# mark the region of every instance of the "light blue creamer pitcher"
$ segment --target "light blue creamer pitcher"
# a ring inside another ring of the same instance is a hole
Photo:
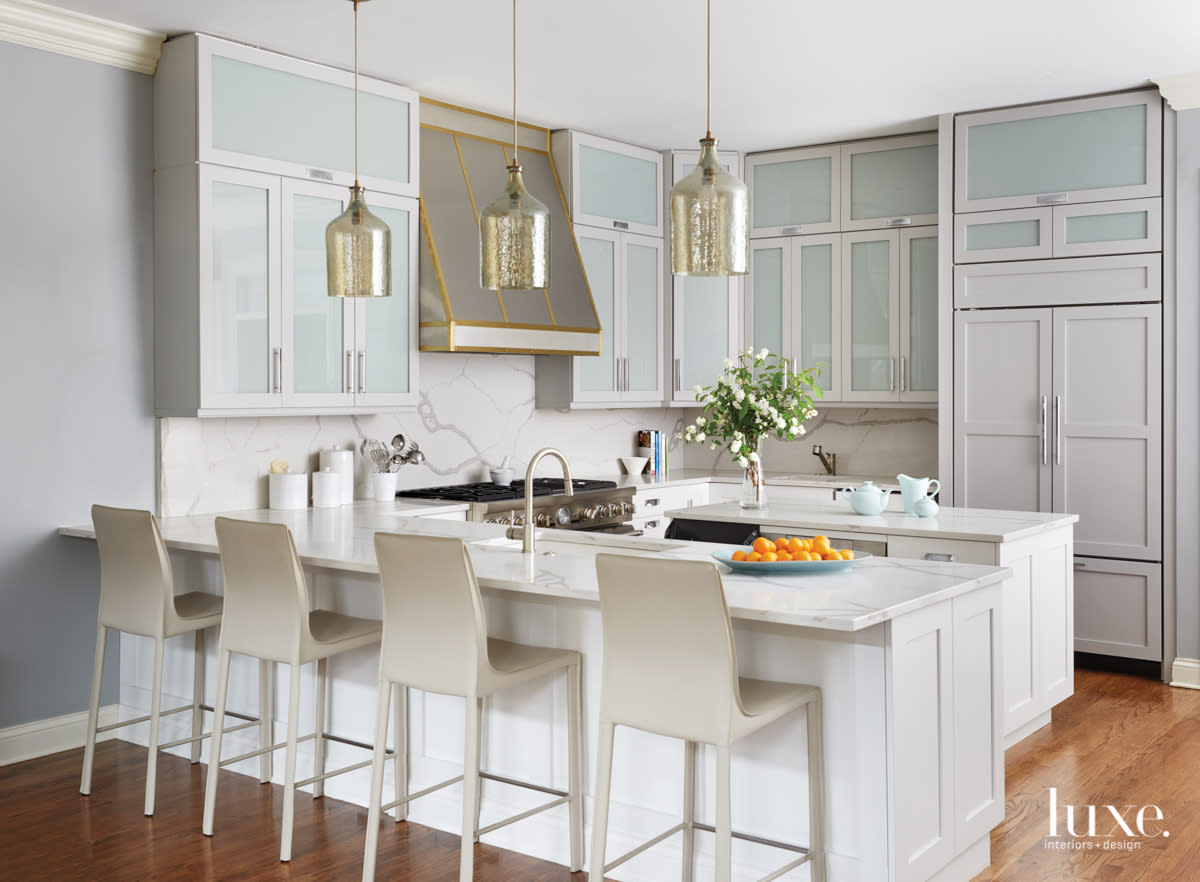
[[[914,506],[920,499],[933,496],[940,488],[940,483],[937,479],[921,478],[914,478],[901,474],[896,477],[900,485],[904,513],[914,514]]]

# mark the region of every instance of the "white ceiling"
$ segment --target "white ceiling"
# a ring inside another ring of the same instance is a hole
[[[728,149],[768,149],[929,128],[938,114],[1143,86],[1158,77],[1200,70],[1200,2],[1193,0],[842,0],[713,0],[713,132]],[[659,149],[691,146],[704,133],[704,0],[519,0],[519,113],[523,120],[553,128],[577,128]],[[360,70],[407,85],[427,96],[511,116],[511,5],[503,0],[376,0],[360,4]],[[352,62],[352,10],[347,0],[50,0],[56,6],[167,34],[200,31],[347,68]]]

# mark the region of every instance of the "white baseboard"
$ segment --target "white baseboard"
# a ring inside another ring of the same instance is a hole
[[[1195,689],[1200,689],[1200,659],[1176,658],[1172,665],[1169,685],[1179,687]]]
[[[15,726],[0,730],[0,765],[6,765],[84,746],[86,739],[88,711],[84,711]],[[99,725],[103,726],[118,722],[118,704],[100,707]],[[98,741],[108,740],[116,735],[115,731],[100,734]]]

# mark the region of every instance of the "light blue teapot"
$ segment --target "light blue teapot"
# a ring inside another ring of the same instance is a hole
[[[884,490],[876,486],[870,481],[866,481],[862,486],[856,489],[846,487],[842,491],[852,508],[857,514],[867,516],[875,516],[880,514],[886,509],[888,500],[891,490]]]

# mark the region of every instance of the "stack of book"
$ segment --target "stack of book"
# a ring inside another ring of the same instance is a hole
[[[665,434],[657,430],[637,430],[637,455],[646,457],[649,462],[647,473],[654,477],[664,477],[667,471],[668,445],[668,439]]]

